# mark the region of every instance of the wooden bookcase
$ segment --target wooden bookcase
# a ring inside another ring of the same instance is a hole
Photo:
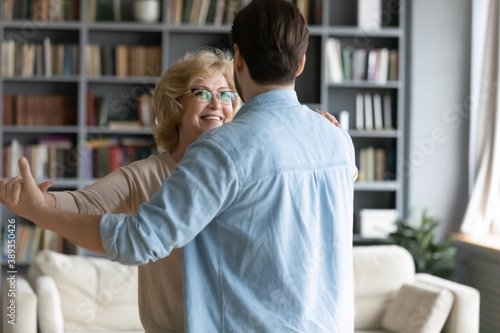
[[[359,182],[355,183],[355,213],[364,208],[384,208],[397,209],[401,215],[407,215],[407,171],[404,166],[408,156],[407,140],[407,78],[408,34],[407,21],[409,4],[407,0],[382,0],[383,26],[379,31],[364,32],[357,27],[357,2],[350,0],[319,0],[321,4],[321,24],[310,26],[310,40],[305,71],[297,80],[296,89],[301,102],[315,108],[326,110],[335,115],[342,110],[350,111],[350,128],[354,128],[356,93],[390,94],[392,101],[392,116],[395,129],[391,131],[349,131],[357,150],[370,146],[392,149],[396,160],[392,179],[383,181]],[[0,41],[16,36],[30,42],[42,42],[46,36],[55,41],[73,43],[79,45],[78,75],[43,77],[2,77],[0,72],[0,94],[74,94],[78,99],[76,126],[0,126],[0,143],[3,147],[16,137],[21,143],[33,143],[42,134],[63,134],[71,136],[76,149],[76,178],[55,179],[53,190],[80,189],[92,183],[96,179],[86,177],[82,166],[88,153],[84,143],[90,138],[117,136],[121,137],[150,138],[151,128],[130,131],[126,130],[116,131],[97,126],[87,126],[86,103],[87,91],[94,90],[114,100],[127,96],[133,96],[136,91],[152,88],[159,77],[128,77],[124,79],[111,76],[96,78],[87,77],[85,66],[85,46],[90,44],[113,45],[121,44],[134,45],[160,45],[162,52],[161,63],[162,72],[185,53],[206,45],[231,48],[228,36],[230,25],[192,25],[186,24],[174,25],[167,22],[167,10],[170,0],[161,0],[161,17],[158,23],[141,23],[130,20],[131,16],[132,0],[121,0],[123,22],[88,22],[86,15],[88,1],[79,0],[80,16],[78,20],[69,22],[38,22],[27,20],[0,20]],[[325,46],[330,37],[338,38],[343,44],[355,47],[375,48],[386,47],[399,49],[399,79],[385,84],[377,84],[365,82],[351,82],[336,84],[325,83]],[[2,209],[2,225],[11,214]],[[0,100],[0,122],[3,107]],[[359,232],[356,222],[354,233]]]

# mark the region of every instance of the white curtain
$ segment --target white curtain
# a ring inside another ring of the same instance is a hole
[[[485,234],[491,232],[500,234],[500,86],[500,8],[498,0],[490,0],[487,16],[481,74],[477,108],[471,108],[472,117],[475,117],[474,127],[471,132],[474,136],[470,138],[475,143],[472,150],[475,163],[475,180],[465,216],[461,228],[462,232],[473,234]]]

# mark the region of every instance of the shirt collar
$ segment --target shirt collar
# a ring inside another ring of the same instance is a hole
[[[241,107],[237,114],[243,113],[250,109],[259,108],[267,104],[277,104],[281,106],[288,105],[300,105],[298,100],[296,91],[291,89],[282,89],[278,90],[274,90],[260,94],[256,96],[251,99]]]

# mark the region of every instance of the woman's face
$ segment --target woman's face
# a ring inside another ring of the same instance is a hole
[[[178,126],[179,132],[179,139],[181,147],[185,143],[189,144],[193,142],[205,131],[218,127],[227,122],[231,121],[233,112],[233,108],[232,103],[226,104],[222,103],[218,98],[217,93],[226,91],[230,91],[225,77],[219,73],[208,78],[199,80],[191,89],[198,89],[194,93],[190,92],[180,97],[179,100],[184,109],[184,115]],[[204,94],[203,89],[212,93],[212,97],[210,101],[203,101],[200,95]]]

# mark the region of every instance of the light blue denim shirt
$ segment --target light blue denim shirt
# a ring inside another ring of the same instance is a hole
[[[294,90],[276,90],[256,96],[243,106],[232,122],[204,134],[189,147],[177,169],[148,203],[142,204],[136,214],[103,215],[100,228],[103,245],[111,259],[126,264],[143,264],[169,255],[173,248],[184,247],[184,291],[186,332],[270,332],[345,333],[353,331],[352,219],[353,215],[353,184],[356,171],[352,141],[345,132],[299,103]]]

